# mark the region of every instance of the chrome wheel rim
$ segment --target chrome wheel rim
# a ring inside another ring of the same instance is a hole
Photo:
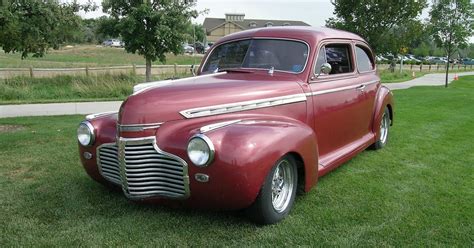
[[[280,213],[286,210],[290,202],[293,193],[294,183],[294,177],[293,173],[292,166],[287,160],[283,160],[277,165],[275,170],[273,174],[272,183],[272,203],[273,207],[276,211]]]
[[[382,120],[380,126],[380,142],[384,144],[385,144],[388,136],[388,131],[390,123],[389,117],[385,112],[382,117]]]

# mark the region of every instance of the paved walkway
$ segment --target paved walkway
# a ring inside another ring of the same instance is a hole
[[[61,115],[86,114],[112,111],[116,111],[120,108],[121,101],[107,101],[105,102],[93,102],[71,103],[32,104],[14,105],[0,105],[0,118],[26,116],[44,116]],[[438,73],[434,74],[428,74],[422,77],[411,80],[406,82],[385,84],[387,87],[393,90],[402,89],[406,89],[415,86],[429,86],[444,85],[445,74]],[[457,76],[470,75],[474,75],[474,72],[466,72],[462,73],[458,73]],[[450,83],[454,78],[454,73],[450,73],[449,78]]]
[[[416,86],[441,86],[445,84],[445,73],[435,73],[431,74],[427,74],[423,76],[409,81],[397,83],[393,83],[385,84],[385,86],[386,86],[392,90],[405,89],[410,88]],[[474,75],[474,72],[460,72],[462,73],[458,73],[455,75],[461,76],[470,75]],[[448,82],[451,83],[454,79],[455,74],[454,73],[450,73],[448,77]]]

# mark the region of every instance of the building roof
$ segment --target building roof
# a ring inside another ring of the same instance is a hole
[[[251,19],[245,19],[242,21],[228,21],[240,26],[244,30],[256,28],[266,27],[270,22],[274,26],[311,26],[306,23],[301,21],[287,20],[273,20]],[[205,18],[203,25],[207,33],[227,22],[225,18]]]

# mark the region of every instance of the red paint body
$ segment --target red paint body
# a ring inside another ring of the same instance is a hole
[[[350,33],[328,29],[317,29],[298,27],[279,27],[250,30],[226,36],[213,47],[229,41],[250,38],[279,38],[299,40],[308,44],[310,48],[307,65],[302,73],[296,74],[276,71],[271,75],[265,70],[252,70],[245,72],[234,72],[191,78],[149,89],[131,96],[122,104],[119,114],[104,116],[89,120],[95,129],[96,141],[91,147],[79,146],[82,162],[88,174],[97,181],[107,183],[99,172],[96,160],[96,149],[100,144],[116,142],[116,137],[133,138],[155,136],[160,149],[184,159],[188,165],[190,195],[188,199],[174,200],[157,197],[143,199],[148,201],[197,207],[228,209],[238,209],[250,206],[257,196],[266,176],[276,161],[289,152],[301,163],[300,173],[304,177],[299,179],[307,192],[316,184],[317,178],[329,172],[373,144],[378,136],[378,127],[384,108],[388,105],[393,120],[393,101],[391,92],[381,85],[375,71],[359,73],[356,66],[354,73],[316,77],[314,73],[315,60],[320,46],[326,42],[347,42],[353,46],[359,44],[368,47],[362,38]],[[307,100],[287,104],[230,113],[187,119],[179,112],[188,109],[277,97],[297,94],[304,94]],[[229,120],[239,120],[243,121],[206,132],[216,148],[215,159],[207,168],[195,167],[188,157],[186,150],[189,139],[203,126]],[[136,132],[117,132],[117,120],[120,125],[163,123],[159,128]],[[209,181],[205,183],[196,181],[194,177],[197,172],[209,175]],[[354,87],[371,81],[362,92]],[[87,160],[81,155],[86,151],[92,153],[92,159]]]

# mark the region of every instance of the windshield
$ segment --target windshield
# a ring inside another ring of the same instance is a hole
[[[209,56],[203,68],[202,72],[207,73],[229,69],[240,68],[250,68],[271,69],[295,73],[299,73],[303,71],[305,67],[308,55],[308,47],[305,43],[297,41],[273,39],[248,39],[222,44],[215,48]]]

